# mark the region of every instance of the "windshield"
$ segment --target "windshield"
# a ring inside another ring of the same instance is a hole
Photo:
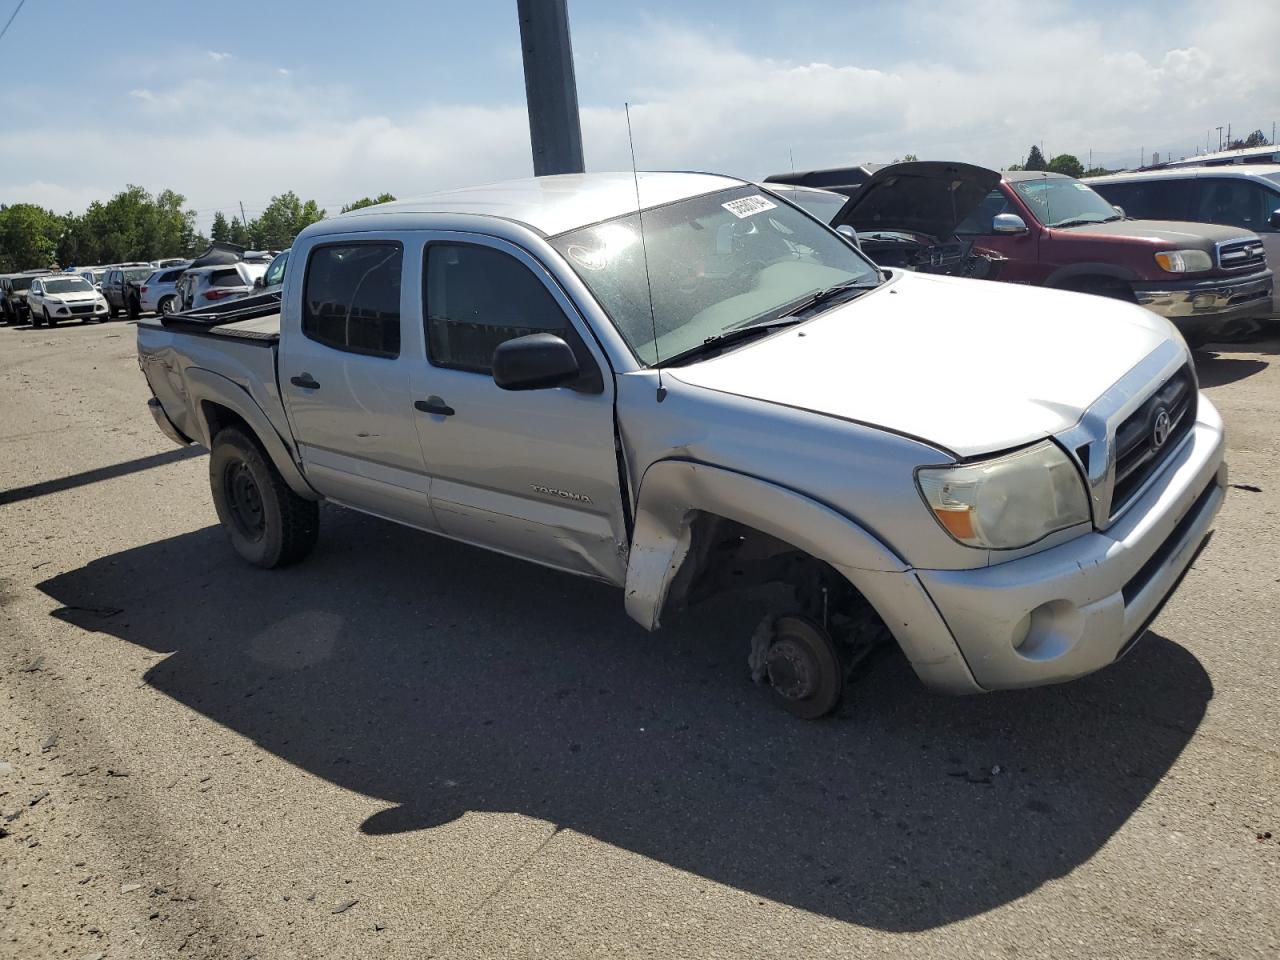
[[[23,291],[28,290],[35,277],[15,277],[11,280],[13,291]]]
[[[59,294],[79,292],[93,292],[93,286],[81,277],[72,277],[68,278],[51,279],[43,281],[45,292],[51,294]]]
[[[1040,222],[1046,226],[1051,227],[1097,223],[1120,219],[1120,215],[1111,204],[1085,184],[1074,179],[1053,177],[1049,178],[1018,181],[1012,184]]]
[[[840,237],[793,208],[762,196],[755,187],[743,187],[684,200],[644,212],[643,218],[653,309],[651,314],[637,214],[631,214],[555,237],[551,241],[597,298],[637,357],[644,362],[660,363],[730,329],[775,318],[807,296],[845,282],[878,283],[879,272]]]

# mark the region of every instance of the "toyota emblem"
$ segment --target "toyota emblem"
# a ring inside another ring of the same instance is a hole
[[[1155,416],[1152,431],[1152,450],[1158,450],[1166,443],[1172,428],[1172,424],[1168,409],[1160,408]]]

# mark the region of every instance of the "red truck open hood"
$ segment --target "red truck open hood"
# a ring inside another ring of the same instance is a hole
[[[936,161],[912,161],[888,165],[878,170],[838,213],[831,223],[833,227],[849,225],[860,233],[902,231],[924,234],[939,239],[949,238],[958,226],[1001,181],[1001,173],[967,163]]]

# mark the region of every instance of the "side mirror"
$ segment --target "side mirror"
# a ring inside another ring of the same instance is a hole
[[[1028,229],[1024,220],[1016,214],[1002,213],[994,216],[992,223],[992,233],[999,235],[1015,235],[1027,233]]]
[[[1269,225],[1275,229],[1280,230],[1280,208],[1272,211],[1269,217]]]
[[[562,385],[579,376],[579,365],[571,347],[560,337],[550,333],[536,333],[512,339],[500,344],[494,352],[492,365],[494,382],[502,389],[514,391],[544,389]]]
[[[837,232],[853,244],[857,249],[861,250],[860,238],[855,228],[849,225],[842,225],[836,228]]]
[[[253,287],[257,288],[265,287],[265,276],[259,276],[254,279]]]
[[[1119,205],[1113,205],[1113,208],[1119,216],[1123,219],[1127,216],[1125,212],[1124,208]]]

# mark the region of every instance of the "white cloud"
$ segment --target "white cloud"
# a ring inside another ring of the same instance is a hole
[[[233,58],[232,54],[228,52],[219,52],[210,50],[206,52],[208,57],[213,63],[218,63]]]
[[[991,19],[971,20],[926,6],[911,7],[911,29],[945,40],[952,55],[869,65],[858,61],[856,42],[844,58],[813,62],[752,55],[724,37],[678,25],[650,23],[627,34],[586,30],[575,32],[584,139],[589,169],[620,169],[629,164],[621,100],[631,99],[638,161],[642,167],[709,169],[756,177],[789,168],[791,151],[799,168],[891,159],[908,153],[998,165],[1021,159],[1032,142],[1105,162],[1137,162],[1139,149],[1189,152],[1209,128],[1232,119],[1239,135],[1270,121],[1280,100],[1280,66],[1268,50],[1280,32],[1280,5],[1251,8],[1250,17],[1222,17],[1209,8],[1187,7],[1165,46],[1141,47],[1131,29],[1084,19],[1058,18],[1048,27],[1044,10],[991,0]],[[180,59],[138,67],[126,112],[82,118],[76,152],[62,151],[59,138],[39,136],[39,117],[28,121],[22,147],[0,140],[0,199],[29,200],[73,210],[133,183],[183,192],[206,226],[216,208],[232,211],[242,199],[251,217],[274,195],[290,188],[333,209],[354,198],[388,190],[400,196],[531,173],[527,118],[521,101],[485,106],[462,102],[429,104],[417,111],[393,113],[370,107],[359,91],[338,83],[317,83],[286,68],[237,60],[233,72],[216,67],[227,55],[211,56],[200,68]],[[132,131],[126,147],[117,135],[121,122]]]

